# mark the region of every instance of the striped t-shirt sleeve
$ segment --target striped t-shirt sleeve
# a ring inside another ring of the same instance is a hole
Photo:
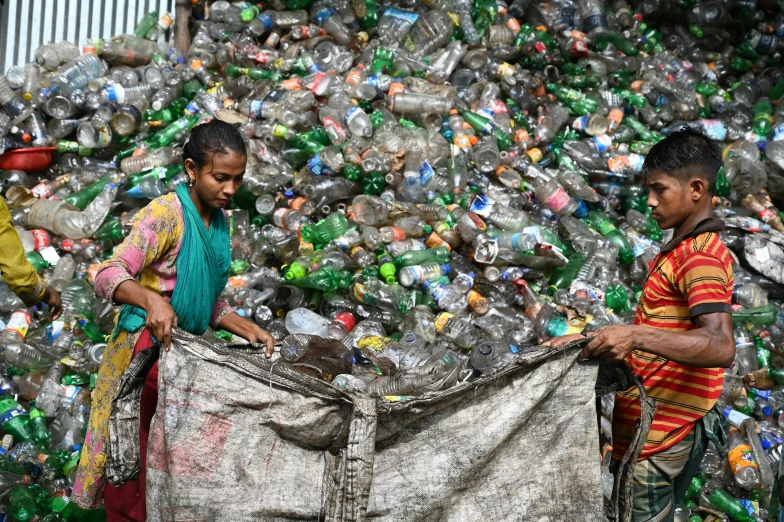
[[[692,320],[697,316],[708,313],[725,312],[730,313],[732,310],[730,306],[733,286],[731,270],[718,258],[704,252],[697,251],[690,254],[676,274],[676,283],[688,302],[689,314]]]

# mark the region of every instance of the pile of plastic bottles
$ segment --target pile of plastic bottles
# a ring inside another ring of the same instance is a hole
[[[236,123],[247,141],[248,164],[242,188],[231,202],[232,275],[223,294],[235,308],[281,340],[280,358],[298,369],[347,390],[400,400],[501,371],[521,353],[547,338],[631,322],[650,262],[671,235],[651,220],[640,173],[646,152],[667,134],[686,125],[699,128],[725,146],[724,165],[716,185],[715,214],[728,222],[721,238],[734,251],[737,361],[728,371],[722,403],[734,430],[728,448],[711,448],[676,520],[696,522],[713,510],[738,521],[766,519],[773,488],[762,468],[777,476],[784,433],[784,316],[780,312],[784,234],[784,118],[782,60],[784,16],[778,3],[767,0],[514,1],[490,0],[274,0],[264,6],[222,1],[195,3],[192,45],[184,56],[162,38],[172,24],[171,15],[146,14],[133,33],[87,42],[82,50],[65,41],[40,47],[33,62],[9,69],[0,79],[0,186],[31,262],[63,298],[64,316],[52,323],[46,311],[27,309],[4,285],[0,285],[1,370],[0,423],[6,436],[0,458],[0,503],[13,519],[73,520],[83,517],[68,500],[90,407],[90,391],[117,309],[97,298],[90,283],[98,265],[127,234],[138,209],[186,179],[180,156],[190,128],[213,117]]]

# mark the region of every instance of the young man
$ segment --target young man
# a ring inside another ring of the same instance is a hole
[[[670,135],[650,150],[643,167],[649,192],[647,205],[652,208],[653,218],[662,229],[674,229],[673,238],[651,263],[633,325],[602,327],[583,350],[582,357],[598,357],[614,361],[625,361],[640,378],[649,397],[657,400],[657,410],[633,477],[633,522],[672,521],[676,507],[697,470],[707,445],[705,424],[710,421],[707,432],[721,431],[721,417],[713,409],[721,393],[724,369],[734,361],[735,349],[730,307],[733,279],[730,254],[716,233],[723,228],[722,220],[712,217],[712,192],[722,160],[719,148],[708,138],[695,130],[685,129]],[[620,459],[626,451],[640,415],[639,396],[635,388],[617,394],[613,418],[613,458]],[[557,346],[576,338],[569,336],[551,340],[547,344]]]

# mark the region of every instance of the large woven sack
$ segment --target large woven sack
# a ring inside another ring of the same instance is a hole
[[[478,521],[605,521],[599,461],[599,448],[595,398],[598,363],[578,361],[579,345],[552,352],[540,347],[524,354],[499,374],[398,403],[347,393],[293,370],[289,365],[267,361],[259,351],[210,343],[182,332],[175,332],[172,351],[160,354],[158,409],[150,433],[147,480],[147,508],[149,521],[285,521],[297,520]],[[131,475],[139,450],[121,442],[139,426],[120,392],[112,415],[108,469],[111,481],[120,483]],[[150,365],[137,357],[134,366]]]

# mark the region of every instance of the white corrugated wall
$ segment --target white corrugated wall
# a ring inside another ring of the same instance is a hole
[[[175,0],[0,0],[0,73],[5,73],[10,66],[23,64],[33,59],[33,53],[41,44],[66,40],[75,43],[80,49],[87,39],[98,38],[106,38],[125,33],[132,33],[137,23],[145,13],[155,9],[160,15],[167,12],[174,13]]]

